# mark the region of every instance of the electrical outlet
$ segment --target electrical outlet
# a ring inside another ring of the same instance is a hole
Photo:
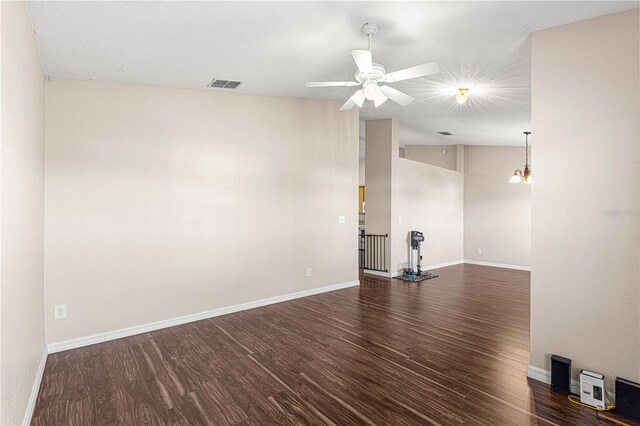
[[[477,248],[477,254],[482,254],[482,249],[481,248]]]
[[[312,275],[312,268],[307,268],[306,271],[306,275],[307,277],[311,277]]]
[[[344,224],[346,220],[345,221],[345,216],[339,216],[338,221],[338,223],[343,224]]]
[[[61,305],[54,305],[54,320],[58,320],[65,319],[67,316],[67,307],[66,303]]]
[[[402,216],[399,216],[398,218],[398,222],[401,223],[402,223]]]

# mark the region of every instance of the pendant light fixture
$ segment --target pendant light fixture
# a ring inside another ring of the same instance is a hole
[[[528,138],[531,132],[523,132],[525,135],[525,162],[524,171],[519,170],[521,169],[516,169],[512,177],[510,178],[509,183],[519,183],[523,182],[531,185],[532,179],[531,167],[529,164],[529,159],[528,155],[529,151],[528,146]]]

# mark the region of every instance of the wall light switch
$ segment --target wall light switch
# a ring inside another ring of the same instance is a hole
[[[312,275],[312,268],[307,268],[306,271],[306,275],[307,277],[311,277]]]
[[[339,216],[338,221],[338,223],[343,224],[344,224],[346,220],[345,217],[346,216]]]
[[[61,304],[63,305],[54,305],[54,320],[58,320],[65,319],[67,316],[67,308],[66,304]]]
[[[482,254],[482,249],[481,248],[477,248],[477,254]]]

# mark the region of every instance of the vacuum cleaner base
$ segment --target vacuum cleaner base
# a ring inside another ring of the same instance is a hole
[[[423,270],[422,275],[405,274],[395,277],[394,278],[406,281],[413,282],[419,282],[430,279],[438,277],[439,276],[430,272],[424,271]]]

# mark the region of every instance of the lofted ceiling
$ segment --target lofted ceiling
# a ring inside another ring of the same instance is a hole
[[[53,77],[208,90],[214,95],[217,90],[204,87],[214,78],[244,81],[236,92],[276,96],[345,100],[354,92],[354,88],[304,88],[305,81],[352,80],[356,68],[350,54],[351,49],[367,47],[367,39],[359,29],[364,22],[376,22],[381,30],[373,40],[373,60],[385,66],[388,72],[434,60],[440,65],[441,72],[434,76],[392,84],[417,100],[404,108],[389,101],[376,110],[369,102],[361,110],[361,119],[395,117],[401,121],[400,145],[416,144],[522,145],[522,131],[530,129],[530,32],[537,30],[637,7],[639,1],[443,2],[83,2],[30,1],[29,8],[45,73]],[[455,87],[467,84],[470,88],[470,100],[460,107],[455,101]],[[440,136],[439,131],[450,131],[454,136]]]

